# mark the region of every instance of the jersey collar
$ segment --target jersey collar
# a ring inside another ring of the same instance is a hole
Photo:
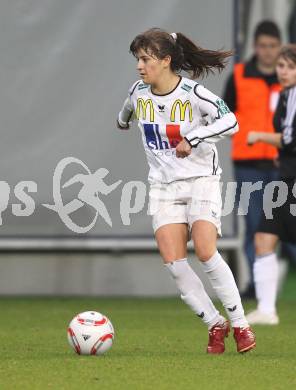
[[[150,86],[150,90],[151,94],[155,95],[156,96],[166,96],[171,94],[177,89],[180,84],[182,80],[182,76],[179,76],[179,81],[175,87],[169,92],[165,94],[157,94],[152,91],[151,84]]]

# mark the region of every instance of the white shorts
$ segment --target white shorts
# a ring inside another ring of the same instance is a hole
[[[148,214],[152,216],[152,221],[154,232],[163,225],[177,223],[184,223],[188,224],[189,231],[191,231],[193,223],[198,220],[205,220],[211,222],[216,226],[218,235],[221,236],[221,215],[222,203],[220,185],[219,186],[220,176],[213,176],[201,177],[175,181],[167,184],[163,183],[151,184],[149,194]]]

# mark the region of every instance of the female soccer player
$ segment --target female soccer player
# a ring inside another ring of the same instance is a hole
[[[245,352],[255,348],[255,337],[245,317],[239,293],[231,271],[217,250],[216,244],[217,234],[221,235],[220,217],[221,213],[221,197],[219,184],[220,170],[215,142],[236,132],[238,128],[235,116],[221,99],[193,80],[210,72],[214,69],[222,70],[231,52],[214,51],[202,49],[181,33],[168,33],[156,27],[134,37],[129,49],[138,61],[137,69],[141,78],[131,88],[117,119],[118,128],[127,129],[133,113],[137,118],[150,170],[148,180],[150,184],[149,201],[149,212],[152,216],[156,240],[166,268],[175,281],[182,299],[208,327],[209,333],[208,353],[223,353],[225,349],[224,340],[230,330],[229,323],[216,309],[206,292],[202,283],[187,261],[187,241],[192,237],[196,253],[207,275],[214,290],[224,306],[234,330],[234,335],[238,352]],[[178,73],[182,70],[192,73],[192,79],[182,77]]]
[[[256,259],[254,265],[254,275],[256,295],[258,302],[258,306],[256,310],[248,314],[247,317],[250,323],[275,325],[279,323],[279,319],[276,310],[276,303],[278,272],[278,262],[275,250],[278,240],[296,243],[296,217],[295,213],[296,175],[296,45],[292,44],[283,47],[278,58],[276,70],[280,82],[283,88],[277,107],[274,118],[274,126],[276,130],[276,134],[270,134],[258,132],[250,132],[248,140],[249,144],[254,144],[258,142],[264,142],[278,147],[279,151],[279,160],[280,178],[287,192],[286,202],[280,207],[273,209],[273,219],[267,219],[264,213],[261,223],[255,236]]]

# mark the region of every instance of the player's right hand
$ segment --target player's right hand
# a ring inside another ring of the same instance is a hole
[[[116,125],[117,123],[117,128],[121,130],[128,130],[129,128],[129,124],[125,125],[127,126],[122,126],[119,122],[117,118]]]

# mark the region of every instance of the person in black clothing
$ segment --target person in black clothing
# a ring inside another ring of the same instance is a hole
[[[270,200],[270,207],[278,196],[285,197],[286,201],[280,206],[272,210],[272,220],[264,213],[255,237],[256,259],[254,265],[254,274],[256,294],[258,305],[257,309],[247,315],[249,323],[256,324],[266,324],[275,325],[280,322],[276,312],[276,301],[278,273],[278,262],[275,250],[279,240],[285,242],[296,243],[296,120],[296,44],[283,46],[278,59],[276,68],[279,80],[283,88],[274,117],[275,134],[268,134],[260,132],[249,132],[248,143],[252,145],[262,142],[276,146],[279,150],[279,168],[281,185],[276,196]],[[265,211],[269,210],[266,204]]]
[[[277,153],[276,149],[270,146],[263,145],[251,149],[247,144],[247,136],[250,131],[274,132],[272,120],[279,92],[281,88],[277,79],[275,68],[281,45],[281,34],[277,25],[272,21],[264,20],[257,25],[254,34],[254,55],[246,63],[235,64],[234,69],[227,82],[223,97],[230,110],[236,114],[240,128],[238,134],[232,138],[232,156],[235,178],[237,185],[236,207],[238,208],[242,186],[244,182],[253,183],[262,182],[262,189],[252,192],[250,196],[249,205],[241,205],[245,212],[245,237],[244,248],[250,271],[250,281],[247,290],[241,297],[246,298],[255,298],[255,292],[252,271],[255,258],[254,237],[259,223],[262,207],[264,187],[270,182],[276,180],[278,176],[278,171],[274,164]]]

